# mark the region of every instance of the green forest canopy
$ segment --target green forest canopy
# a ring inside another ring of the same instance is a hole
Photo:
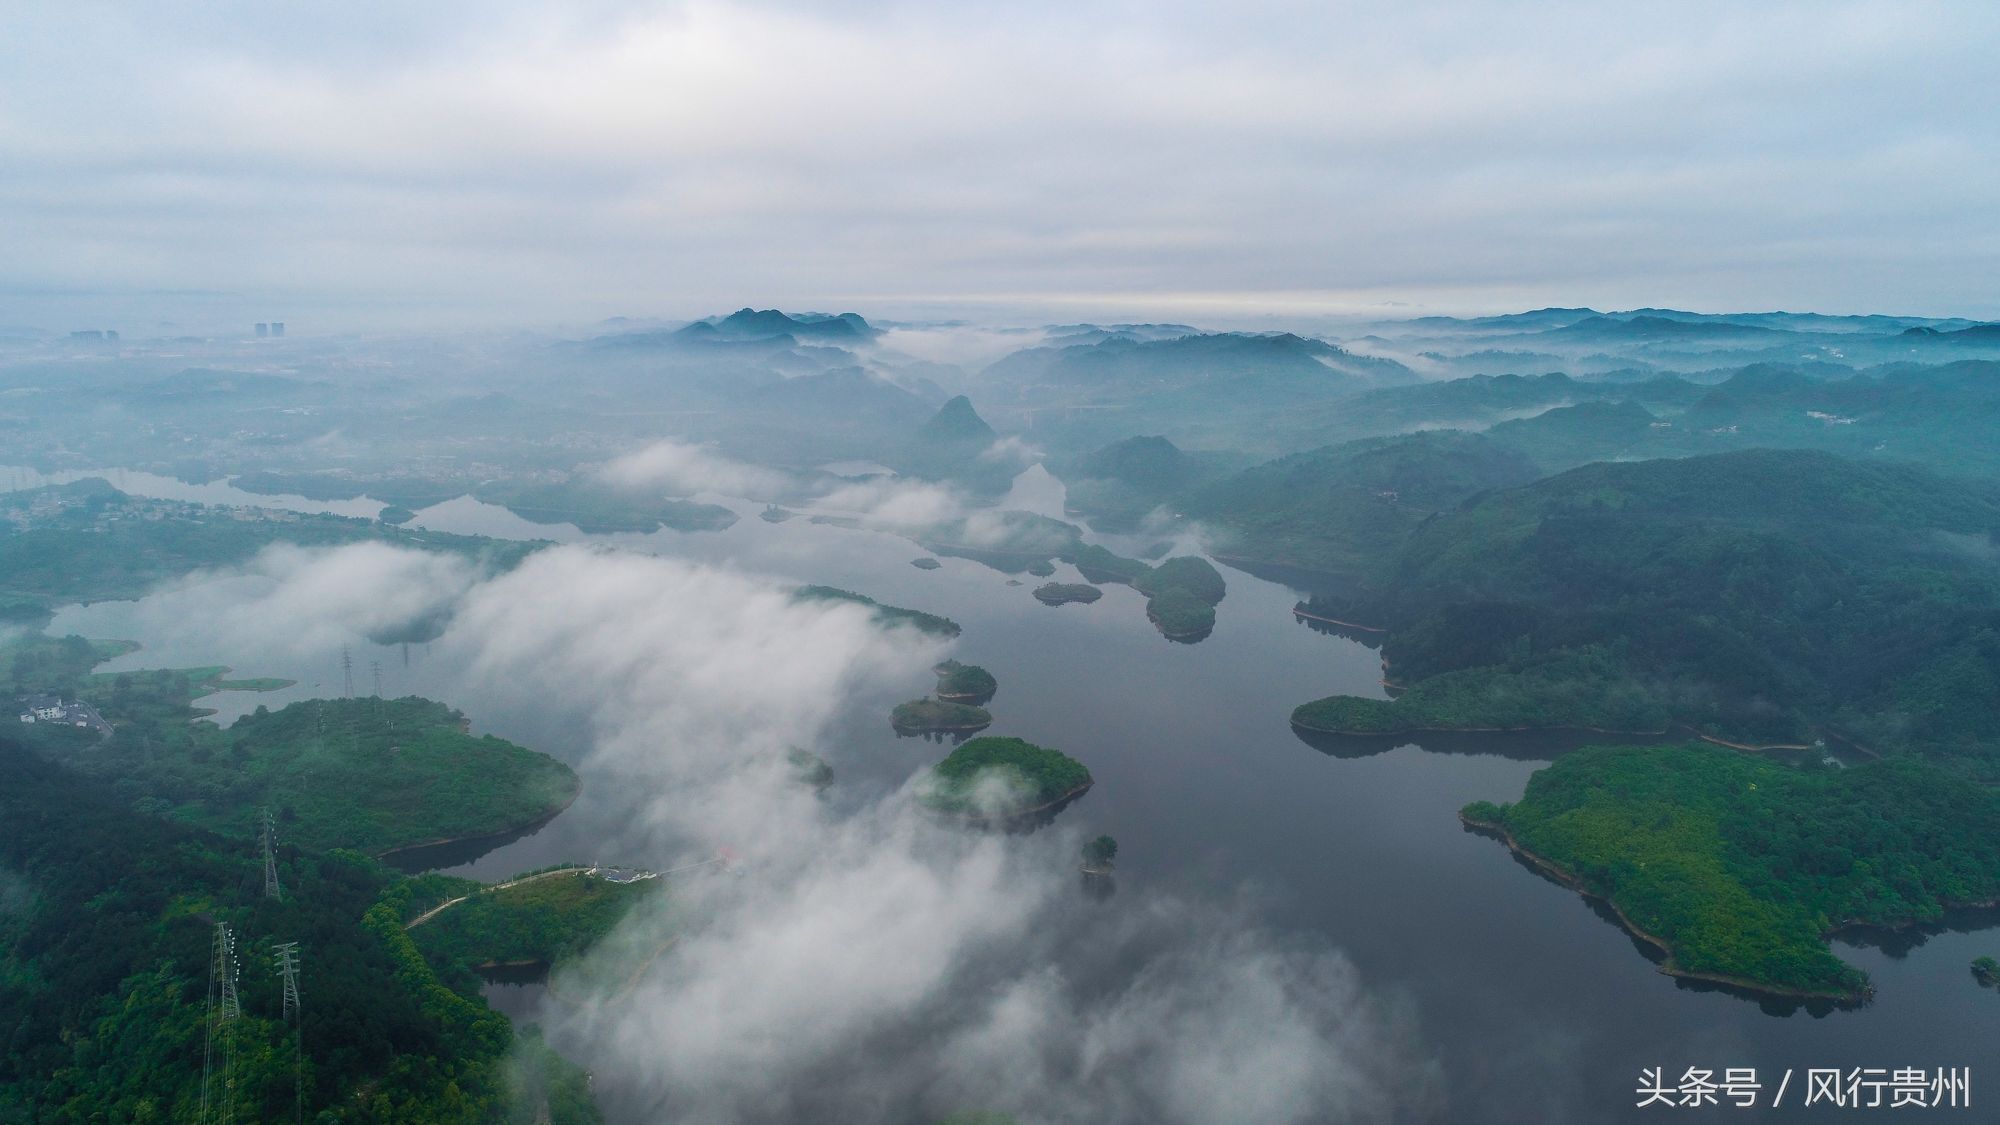
[[[1503,829],[1523,848],[1553,863],[1614,904],[1640,928],[1667,941],[1675,969],[1732,978],[1768,989],[1854,995],[1866,985],[1865,974],[1835,958],[1824,939],[1829,932],[1850,922],[1887,926],[1938,919],[1946,907],[2000,898],[2000,795],[1917,759],[1896,759],[1850,768],[1791,766],[1722,748],[1696,744],[1664,747],[1591,747],[1566,755],[1531,777],[1522,800],[1510,806],[1479,802],[1465,808],[1467,821]]]

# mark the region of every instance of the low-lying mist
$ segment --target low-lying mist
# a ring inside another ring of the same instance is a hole
[[[434,650],[476,679],[561,698],[590,719],[579,766],[588,786],[614,786],[634,812],[618,843],[637,856],[702,860],[725,848],[736,857],[727,869],[673,877],[662,909],[637,911],[605,948],[652,950],[658,959],[619,989],[565,988],[543,1017],[550,1040],[595,1072],[599,1094],[617,1118],[641,1121],[933,1120],[962,1109],[1002,1110],[1028,1122],[1398,1121],[1426,1116],[1438,1077],[1402,1004],[1372,993],[1340,952],[1265,927],[1253,892],[1197,903],[1129,885],[1107,903],[1081,893],[1076,858],[1083,826],[1059,824],[1032,835],[971,834],[932,822],[913,801],[914,781],[868,801],[824,801],[785,769],[787,747],[811,748],[840,770],[856,749],[825,741],[848,699],[924,680],[950,646],[907,630],[883,629],[859,606],[795,600],[780,581],[663,558],[569,546],[545,549],[498,577],[419,553],[372,545],[315,551],[271,550],[245,570],[257,584],[228,583],[235,609],[211,617],[216,644],[241,651],[357,636],[396,613],[452,615]],[[176,612],[199,611],[200,586],[185,587]]]

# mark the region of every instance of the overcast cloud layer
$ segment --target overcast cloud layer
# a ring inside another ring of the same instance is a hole
[[[2000,170],[1988,66],[2000,37],[2000,9],[1984,2],[1690,3],[1667,10],[1596,4],[926,4],[386,4],[362,2],[314,11],[265,5],[13,4],[0,69],[0,323],[233,326],[246,316],[288,318],[300,330],[638,315],[694,316],[745,303],[858,309],[874,315],[1155,316],[1219,323],[1421,308],[1483,310],[1556,303],[1996,315],[2000,228],[1990,194]]]

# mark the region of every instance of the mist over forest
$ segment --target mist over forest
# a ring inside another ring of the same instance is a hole
[[[363,4],[334,9],[24,6],[0,52],[0,715],[0,1122],[704,1123],[1598,1125],[1727,1107],[1779,1122],[1987,1100],[2000,958],[2000,333],[1992,8],[1967,2],[1689,5],[1663,20],[1604,5],[927,5],[639,2]]]

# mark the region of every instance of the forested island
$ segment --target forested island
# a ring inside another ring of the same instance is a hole
[[[1054,606],[1073,603],[1089,604],[1101,599],[1103,592],[1097,586],[1086,584],[1049,582],[1037,587],[1031,592],[1035,598],[1047,605]]]
[[[1866,975],[1832,955],[1827,935],[1849,925],[1894,927],[1935,920],[1949,907],[2000,902],[2000,795],[1914,757],[1847,767],[1786,765],[1720,747],[1693,745],[1585,748],[1564,756],[1531,777],[1522,800],[1510,805],[1476,801],[1461,812],[1466,825],[1494,833],[1560,881],[1607,902],[1634,933],[1663,950],[1667,972],[1779,995],[1857,1001],[1869,991]]]
[[[1050,810],[1082,794],[1093,782],[1086,767],[1063,753],[1016,738],[988,736],[968,740],[930,770],[922,797],[924,804],[935,811],[979,822],[1007,822]]]
[[[850,591],[823,585],[808,585],[795,590],[794,597],[801,602],[845,601],[871,608],[876,623],[886,626],[907,626],[920,632],[940,637],[953,637],[960,634],[961,628],[957,622],[945,617],[916,610],[882,604],[872,598]]]
[[[997,680],[989,671],[980,666],[965,664],[954,659],[949,659],[935,666],[933,670],[937,677],[936,697],[943,701],[981,706],[990,701],[997,691]]]
[[[1097,544],[1080,546],[1064,556],[1089,582],[1129,584],[1147,596],[1147,617],[1167,640],[1191,643],[1207,637],[1214,626],[1215,608],[1226,594],[1226,583],[1208,560],[1193,556],[1170,557],[1156,564],[1120,556]],[[1052,583],[1035,591],[1040,598],[1043,590],[1072,590],[1080,588]]]

